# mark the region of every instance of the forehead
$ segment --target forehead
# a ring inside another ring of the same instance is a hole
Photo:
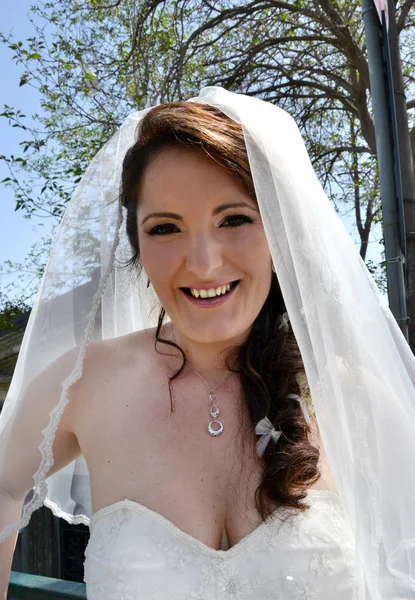
[[[183,147],[169,147],[160,150],[147,166],[143,174],[139,191],[138,206],[142,208],[150,204],[172,202],[184,203],[202,198],[204,202],[219,202],[224,199],[234,198],[243,196],[255,206],[255,202],[250,197],[236,177],[202,150]]]

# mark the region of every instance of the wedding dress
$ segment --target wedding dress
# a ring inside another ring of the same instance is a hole
[[[354,600],[357,596],[357,586],[354,573],[354,541],[352,531],[346,520],[337,494],[331,491],[309,490],[307,499],[310,509],[297,515],[291,509],[283,507],[276,510],[251,533],[229,549],[217,551],[177,528],[172,522],[137,502],[124,500],[98,510],[90,519],[91,536],[85,554],[85,578],[88,600],[261,600],[276,599]]]

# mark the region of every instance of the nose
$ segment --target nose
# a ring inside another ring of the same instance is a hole
[[[195,275],[199,280],[206,280],[214,278],[220,268],[223,264],[223,252],[219,242],[206,234],[201,234],[192,238],[189,244],[187,253],[186,262],[187,269]]]

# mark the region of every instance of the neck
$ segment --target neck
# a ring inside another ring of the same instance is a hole
[[[212,387],[222,382],[229,374],[229,369],[225,366],[226,350],[231,348],[244,342],[249,332],[244,335],[234,339],[217,342],[199,342],[189,338],[176,329],[170,323],[165,326],[163,335],[178,345],[184,352],[189,363],[206,381]],[[179,351],[174,350],[174,356],[181,360],[182,356]]]

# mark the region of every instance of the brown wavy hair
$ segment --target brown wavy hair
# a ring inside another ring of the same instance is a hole
[[[319,479],[319,451],[310,441],[311,430],[303,415],[299,402],[288,394],[302,394],[296,376],[305,372],[298,345],[290,327],[287,332],[281,325],[281,315],[287,311],[277,278],[273,271],[269,294],[254,323],[246,343],[227,352],[226,361],[228,369],[238,374],[251,425],[251,439],[256,440],[255,425],[266,415],[277,430],[283,432],[276,444],[271,440],[262,457],[262,479],[255,493],[257,509],[264,520],[276,506],[287,506],[302,512],[309,507],[300,501],[305,499],[307,489]],[[137,133],[137,140],[125,156],[122,174],[121,203],[127,209],[126,228],[133,252],[129,264],[140,270],[141,266],[137,221],[137,207],[141,179],[147,165],[162,148],[177,145],[204,151],[238,180],[246,191],[257,201],[241,126],[214,107],[198,103],[176,102],[155,107],[147,112],[140,124]],[[183,360],[181,367],[169,380],[170,398],[172,381],[181,374],[186,364],[186,355],[176,343],[159,337],[166,312],[161,306],[155,338],[155,350],[158,343],[174,346],[181,352]]]

